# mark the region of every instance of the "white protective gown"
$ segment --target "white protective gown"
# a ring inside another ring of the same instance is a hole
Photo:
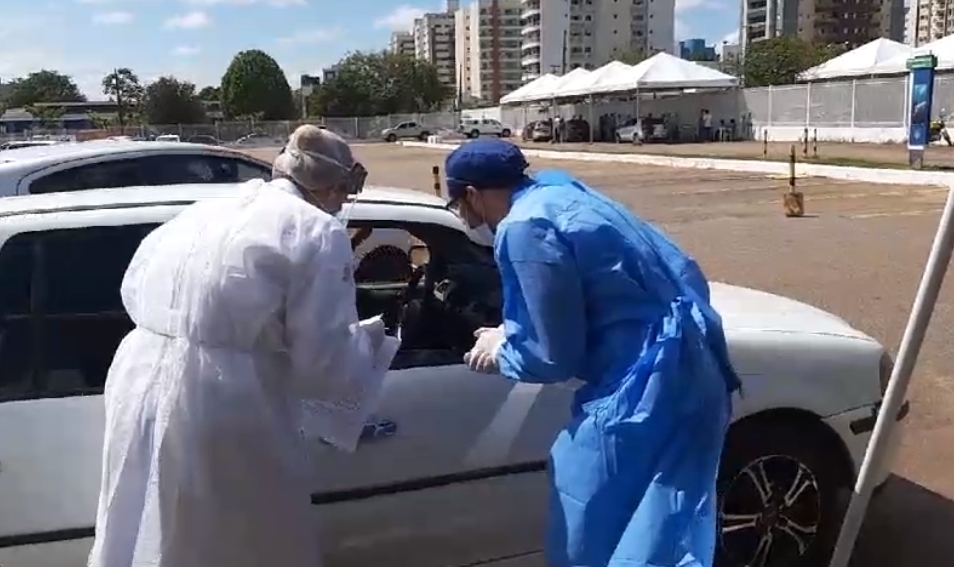
[[[353,450],[365,420],[372,411],[396,346],[390,337],[375,353],[370,336],[357,321],[350,238],[338,220],[303,201],[291,182],[248,182],[238,198],[197,203],[146,237],[130,264],[122,285],[122,300],[136,328],[121,343],[109,372],[105,389],[106,422],[101,493],[90,567],[319,567],[319,539],[310,494],[315,477],[303,435],[302,407],[307,404],[309,431],[344,449]]]

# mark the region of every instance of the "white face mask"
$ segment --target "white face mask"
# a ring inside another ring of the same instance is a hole
[[[345,203],[339,211],[334,216],[346,229],[353,210],[360,197],[360,193],[354,195],[350,202]]]

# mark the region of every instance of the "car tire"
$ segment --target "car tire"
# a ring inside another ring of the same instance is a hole
[[[715,567],[811,567],[828,564],[844,512],[842,491],[851,488],[851,478],[840,441],[822,424],[797,418],[789,420],[758,419],[733,426],[728,433],[718,480],[718,527]],[[765,561],[758,556],[760,546],[767,543]]]
[[[397,137],[395,134],[391,133],[386,136],[385,139],[386,142],[393,143],[397,141]]]
[[[420,134],[419,139],[421,141],[427,141],[427,139],[430,135],[429,131],[424,131]]]
[[[470,132],[469,137],[472,139],[476,139],[480,137],[481,133],[479,130],[475,129]]]
[[[617,144],[619,144],[623,142],[623,141],[619,133],[616,133],[615,136],[615,140]]]
[[[508,129],[503,129],[500,134],[500,137],[507,138],[511,137],[511,131]]]

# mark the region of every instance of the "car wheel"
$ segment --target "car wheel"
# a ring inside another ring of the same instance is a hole
[[[354,276],[357,281],[372,282],[406,282],[410,280],[412,273],[411,260],[409,254],[394,245],[381,245],[371,250],[362,257],[355,272]]]
[[[623,140],[622,139],[619,133],[616,133],[615,136],[615,140],[617,144],[622,143]]]
[[[470,132],[470,137],[473,139],[478,139],[481,134],[479,130],[475,129]]]
[[[391,133],[386,136],[385,141],[391,143],[395,142],[397,141],[397,137],[395,134]]]
[[[508,138],[511,136],[511,131],[508,129],[503,129],[500,134],[501,137]]]
[[[419,139],[422,141],[426,141],[430,133],[426,131],[424,131],[420,134]]]
[[[734,426],[729,432],[719,474],[718,523],[716,567],[810,567],[827,564],[837,537],[843,510],[840,492],[850,486],[851,474],[846,473],[843,450],[836,438],[820,424],[807,427],[804,421],[772,421],[758,420]]]

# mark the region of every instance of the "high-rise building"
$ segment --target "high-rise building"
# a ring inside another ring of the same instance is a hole
[[[911,16],[914,21],[915,30],[914,31],[915,45],[923,45],[945,37],[954,33],[954,0],[913,0],[911,10],[916,12]]]
[[[435,66],[441,83],[452,91],[456,90],[455,36],[454,15],[459,6],[458,0],[447,0],[447,11],[443,12],[427,13],[414,21],[413,30],[413,36],[415,56],[419,59],[426,60]]]
[[[576,67],[594,69],[626,54],[637,53],[649,55],[661,52],[672,52],[674,47],[675,0],[571,0],[567,2],[556,2],[548,0],[521,0],[523,27],[523,53],[522,60],[523,78],[525,82],[547,73],[562,73]]]
[[[411,32],[403,31],[396,31],[391,34],[389,46],[389,51],[393,54],[414,57],[415,55],[415,45],[414,36]]]
[[[797,35],[806,40],[818,43],[843,45],[848,48],[853,48],[883,36],[901,42],[904,34],[904,0],[742,0],[740,45],[785,35]]]
[[[679,56],[684,59],[700,62],[713,61],[717,60],[715,47],[706,45],[705,39],[699,38],[694,38],[679,42]]]
[[[457,74],[462,98],[475,99],[492,102],[520,87],[522,83],[521,56],[522,32],[520,0],[478,0],[456,12],[455,19],[457,26],[455,51],[458,64]]]

